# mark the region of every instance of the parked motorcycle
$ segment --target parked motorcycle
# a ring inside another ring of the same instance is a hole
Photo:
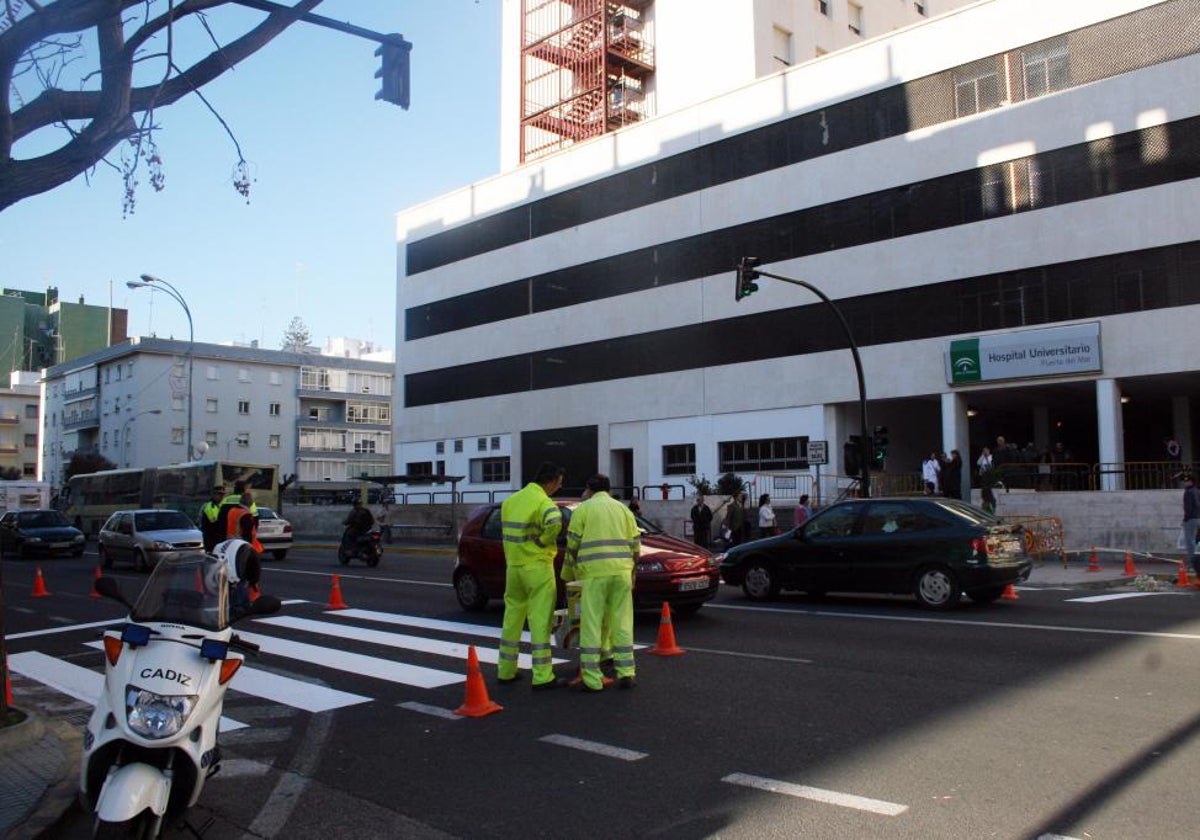
[[[220,770],[218,731],[226,688],[248,654],[257,653],[258,646],[238,638],[229,625],[240,617],[266,615],[279,611],[280,599],[265,594],[241,608],[233,607],[237,593],[231,588],[238,568],[220,557],[204,555],[161,561],[152,572],[135,603],[129,604],[114,578],[100,577],[95,582],[96,591],[127,606],[131,613],[122,628],[105,631],[103,641],[106,663],[104,687],[85,730],[80,781],[84,803],[95,815],[95,838],[154,838],[179,821],[200,796],[205,780]]]
[[[377,566],[383,555],[380,530],[378,526],[374,526],[368,531],[352,539],[348,535],[348,530],[344,533],[338,549],[338,559],[342,565],[349,565],[351,560],[361,560],[371,567]]]

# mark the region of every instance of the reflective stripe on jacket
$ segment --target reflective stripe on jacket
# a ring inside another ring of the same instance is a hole
[[[537,562],[553,563],[557,550],[557,539],[562,527],[562,515],[557,505],[546,493],[542,485],[531,482],[521,490],[504,500],[500,509],[504,551],[506,563],[512,566],[519,566]]]
[[[567,536],[567,547],[562,576],[564,580],[581,579],[629,572],[633,570],[640,552],[640,530],[633,515],[624,504],[602,491],[594,494],[576,508],[572,515]]]

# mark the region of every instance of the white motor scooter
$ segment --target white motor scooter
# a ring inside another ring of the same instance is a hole
[[[229,626],[234,618],[278,612],[280,599],[264,595],[238,609],[231,605],[238,571],[235,545],[228,556],[202,556],[159,562],[134,605],[125,600],[114,578],[98,577],[95,590],[130,607],[130,616],[122,629],[105,631],[103,640],[106,663],[104,688],[85,731],[81,771],[83,801],[95,815],[95,837],[155,838],[199,799],[205,780],[219,769],[218,731],[225,689],[248,653],[257,653],[257,646],[239,639]]]

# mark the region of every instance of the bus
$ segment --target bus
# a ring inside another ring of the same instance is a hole
[[[277,465],[251,464],[227,461],[198,461],[157,467],[110,470],[71,476],[59,504],[68,520],[87,535],[95,536],[112,513],[121,510],[144,508],[164,508],[180,510],[198,524],[200,507],[210,498],[212,488],[219,486],[232,493],[235,481],[244,481],[258,505],[277,508],[279,493],[278,483],[279,469]]]

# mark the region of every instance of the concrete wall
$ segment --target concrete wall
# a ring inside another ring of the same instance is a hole
[[[1093,547],[1171,555],[1182,553],[1176,547],[1182,516],[1181,490],[1041,493],[1017,490],[997,493],[997,513],[1003,515],[1060,517],[1064,528],[1064,547],[1067,551],[1084,550]],[[298,541],[339,536],[349,506],[288,506],[283,514],[292,524]],[[449,504],[392,506],[392,524],[454,525],[456,535],[476,507],[461,504],[454,519]],[[643,515],[673,535],[690,538],[690,500],[646,500],[642,502]],[[448,539],[431,532],[408,535],[396,532],[394,541],[435,542]],[[791,527],[795,507],[789,503],[776,506],[777,522],[781,528]],[[723,497],[708,497],[708,503],[715,509],[714,528],[719,528],[724,518]],[[977,489],[973,501],[980,503]]]

